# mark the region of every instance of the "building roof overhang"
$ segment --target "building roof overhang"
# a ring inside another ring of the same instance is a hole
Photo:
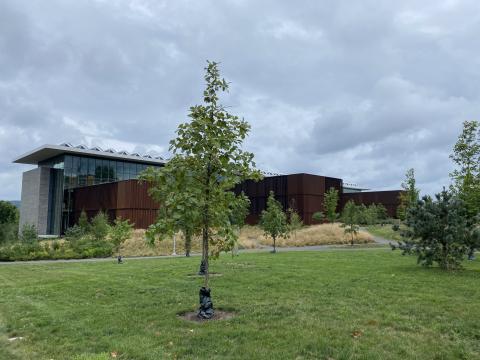
[[[44,161],[59,155],[66,154],[81,156],[88,156],[107,159],[129,161],[147,164],[160,165],[167,163],[164,159],[159,158],[155,158],[150,155],[129,154],[124,151],[122,152],[116,152],[111,149],[107,151],[103,151],[98,148],[89,149],[84,146],[79,146],[75,147],[69,144],[55,145],[46,144],[35,149],[20,156],[12,161],[15,163],[36,165],[40,162]]]

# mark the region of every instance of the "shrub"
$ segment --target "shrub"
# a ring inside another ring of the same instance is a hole
[[[22,227],[20,235],[20,240],[24,243],[33,243],[37,242],[38,238],[38,234],[35,226],[32,224],[25,223]]]
[[[407,229],[404,234],[404,241],[400,241],[398,246],[391,245],[393,249],[400,248],[404,254],[417,254],[419,264],[430,266],[435,262],[443,269],[447,270],[458,269],[469,250],[469,244],[476,240],[477,235],[475,226],[468,221],[467,210],[464,202],[444,190],[440,193],[435,195],[435,201],[430,196],[426,196],[413,207],[409,208],[406,218]]]
[[[99,211],[97,214],[92,220],[91,222],[90,231],[93,236],[96,240],[104,240],[108,234],[110,229],[110,228],[107,215],[103,212]]]
[[[19,223],[16,222],[12,223],[0,223],[0,244],[5,243],[11,242],[15,242],[18,238],[18,224]]]
[[[322,223],[324,221],[325,217],[324,213],[320,211],[313,213],[312,218],[315,222],[320,223]]]
[[[355,237],[357,236],[359,228],[357,221],[358,221],[358,208],[352,200],[349,200],[345,206],[342,213],[342,225],[341,225],[344,229],[345,234],[349,234],[351,237],[351,245],[354,246]]]
[[[121,245],[124,241],[131,237],[133,229],[133,224],[130,223],[128,219],[123,221],[121,218],[116,218],[112,227],[110,227],[109,238],[113,245],[114,249],[118,252]]]

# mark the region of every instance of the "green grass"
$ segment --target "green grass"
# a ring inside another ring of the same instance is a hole
[[[122,265],[105,262],[0,265],[0,359],[110,359],[110,352],[118,352],[117,359],[166,359],[170,358],[201,359],[239,358],[246,359],[480,359],[480,261],[468,262],[464,271],[445,273],[437,268],[425,269],[416,265],[416,260],[385,249],[334,251],[244,254],[234,259],[225,255],[213,263],[211,270],[224,275],[210,279],[215,307],[234,310],[238,313],[234,319],[199,324],[187,322],[176,317],[177,312],[196,309],[201,278],[186,276],[197,269],[199,258],[128,260]],[[8,342],[7,337],[22,336],[23,340]],[[361,331],[361,337],[352,338],[353,331]]]
[[[388,240],[402,240],[401,236],[399,231],[394,231],[391,224],[386,224],[388,225],[370,225],[365,227],[367,231],[371,233],[372,235],[377,236],[384,238]]]

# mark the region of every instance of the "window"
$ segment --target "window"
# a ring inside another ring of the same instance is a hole
[[[109,181],[109,160],[101,160],[102,166],[102,178],[101,182],[104,183]]]
[[[88,162],[87,181],[87,185],[93,185],[95,182],[95,159],[91,158],[88,158]]]
[[[125,179],[124,172],[124,163],[120,161],[119,161],[115,164],[117,164],[117,177],[120,181]]]
[[[109,161],[109,181],[114,182],[112,181],[117,181],[116,168],[116,162],[114,161]]]

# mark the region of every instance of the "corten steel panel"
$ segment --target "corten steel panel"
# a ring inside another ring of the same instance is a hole
[[[109,183],[107,184],[95,185],[87,187],[77,188],[72,190],[72,195],[74,207],[75,210],[84,210],[86,211],[111,209],[116,207],[117,197],[117,183]]]
[[[302,174],[302,178],[303,184],[302,188],[303,194],[308,195],[323,195],[326,189],[325,188],[325,177],[308,174]]]
[[[148,195],[148,184],[141,184],[136,180],[127,180],[113,183],[102,184],[74,189],[72,195],[74,199],[73,203],[74,205],[73,213],[74,223],[78,222],[81,211],[85,210],[89,218],[93,217],[101,210],[107,213],[111,221],[117,217],[128,219],[135,224],[135,228],[146,228],[151,224],[155,222],[158,206]]]
[[[149,196],[148,191],[149,187],[148,183],[141,183],[136,180],[129,180],[125,181],[118,182],[118,192],[117,209],[158,209],[157,203]]]
[[[400,203],[399,196],[402,191],[400,190],[394,190],[390,191],[365,192],[353,193],[344,193],[341,199],[342,209],[348,201],[352,200],[358,205],[363,204],[367,206],[373,204],[381,204],[385,206],[390,217],[396,217],[396,212],[397,208]]]

